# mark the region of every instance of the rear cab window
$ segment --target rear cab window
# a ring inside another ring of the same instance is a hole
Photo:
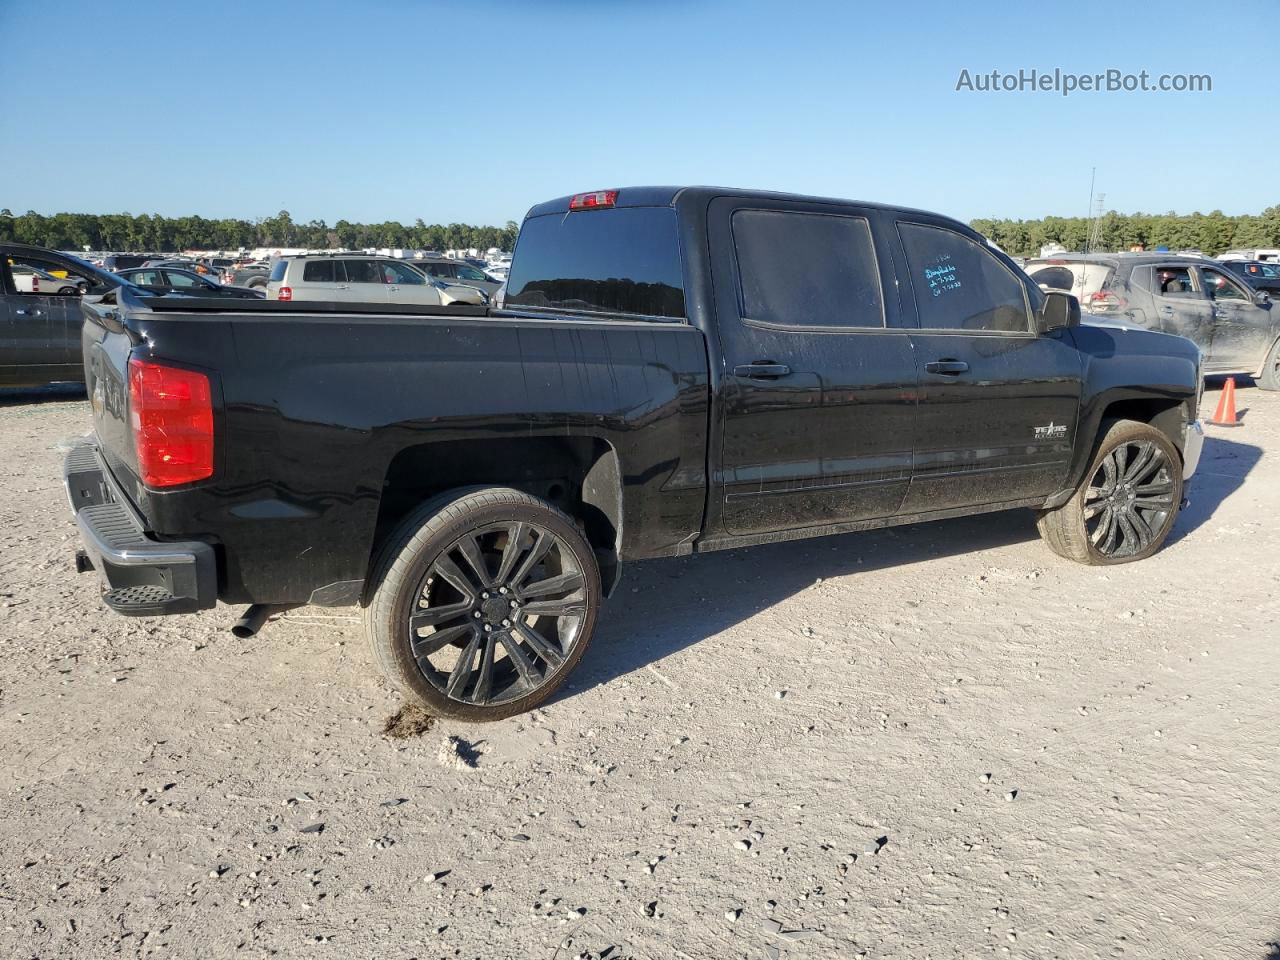
[[[1027,264],[1026,271],[1032,280],[1041,287],[1068,292],[1074,295],[1083,305],[1096,293],[1107,288],[1115,268],[1107,263],[1079,262],[1032,261]]]
[[[514,251],[505,305],[600,317],[682,319],[686,316],[684,287],[676,213],[671,207],[617,207],[605,209],[538,215],[525,219]]]

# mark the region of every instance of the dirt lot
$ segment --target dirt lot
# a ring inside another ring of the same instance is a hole
[[[408,740],[384,737],[383,724],[400,704],[373,673],[350,610],[299,609],[248,641],[227,632],[239,611],[165,620],[124,620],[100,606],[94,579],[72,573],[74,533],[60,486],[61,448],[89,424],[82,393],[0,396],[0,957],[182,957],[495,958],[1054,957],[1255,958],[1280,955],[1280,762],[1280,590],[1280,395],[1242,388],[1243,428],[1213,431],[1173,542],[1151,561],[1104,571],[1059,561],[1038,542],[1029,513],[1012,513],[632,567],[571,687],[545,710],[487,727],[440,724]]]

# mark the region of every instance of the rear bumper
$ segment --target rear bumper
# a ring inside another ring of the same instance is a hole
[[[1188,421],[1184,430],[1184,440],[1182,452],[1183,464],[1183,480],[1190,479],[1196,471],[1201,457],[1204,440],[1204,433],[1200,420]]]
[[[132,616],[153,616],[188,613],[215,606],[217,595],[216,559],[211,545],[199,541],[163,542],[152,538],[143,520],[116,488],[94,445],[86,442],[73,448],[64,462],[64,485],[82,539],[84,555],[105,584],[104,603],[121,614]],[[86,565],[78,561],[77,569]]]

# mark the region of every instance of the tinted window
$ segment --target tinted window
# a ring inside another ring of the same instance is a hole
[[[885,323],[874,248],[866,219],[818,214],[744,210],[733,214],[732,229],[739,270],[741,308],[744,317],[765,322],[796,325],[881,327]]]
[[[164,286],[159,270],[143,270],[138,272],[129,274],[126,279],[135,284],[141,286]]]
[[[557,309],[581,312],[683,318],[685,310],[676,215],[672,208],[639,207],[596,210],[538,216],[526,219],[518,239],[508,286],[507,305]]]
[[[269,278],[270,281],[282,281],[285,276],[289,261],[285,260],[279,260],[273,266]]]
[[[375,261],[369,260],[345,260],[344,262],[348,282],[355,283],[381,283],[382,280]]]
[[[456,266],[456,275],[461,279],[476,281],[484,281],[487,279],[483,273],[472,266],[462,265]]]
[[[69,283],[74,285],[80,282],[86,282],[91,288],[97,285],[101,289],[98,278],[88,271],[77,269],[70,264],[32,254],[14,252],[9,259],[11,265],[27,265],[45,273],[52,279],[65,285]],[[42,280],[42,291],[47,282]]]
[[[334,269],[334,260],[316,260],[306,262],[303,274],[303,282],[335,282]]]
[[[423,269],[431,275],[435,277],[448,278],[453,278],[457,276],[456,269],[453,265],[436,262],[432,262],[423,265],[421,269]]]
[[[958,233],[946,229],[900,222],[898,228],[905,250],[921,328],[985,331],[1025,332],[1031,329],[1025,289],[1021,281],[984,246]]]

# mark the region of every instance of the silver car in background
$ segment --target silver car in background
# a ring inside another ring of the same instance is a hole
[[[267,299],[284,301],[313,301],[447,305],[455,303],[483,306],[488,304],[488,294],[473,287],[447,283],[430,278],[406,261],[391,258],[356,254],[321,254],[285,257],[275,262],[267,284]]]

